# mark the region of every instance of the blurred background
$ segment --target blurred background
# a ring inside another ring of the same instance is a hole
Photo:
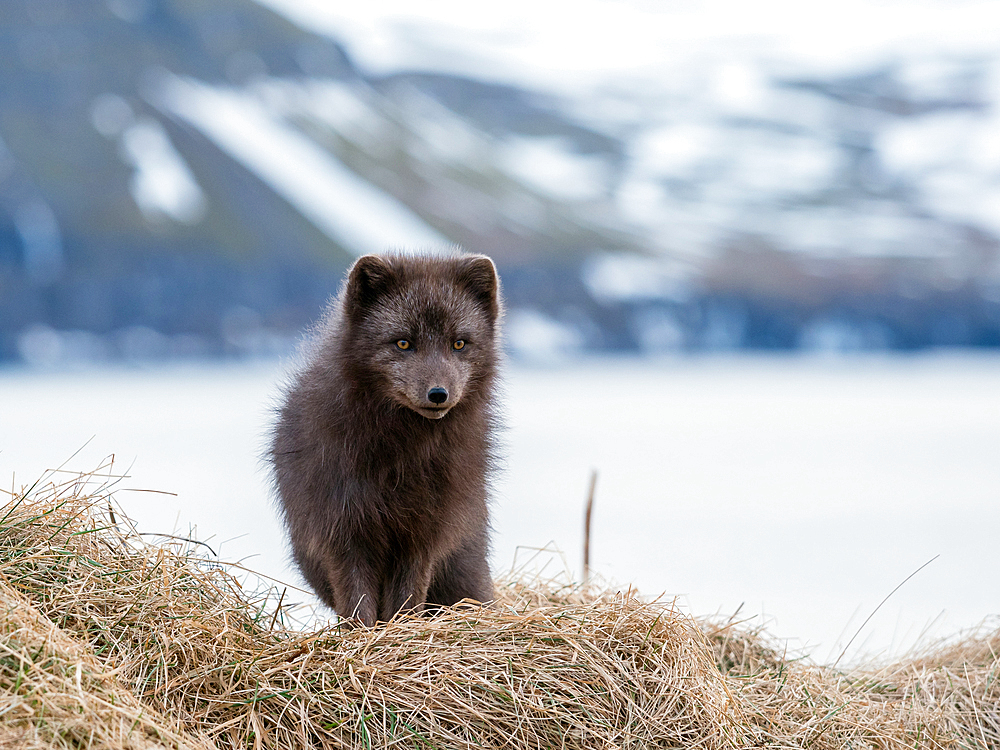
[[[260,460],[276,395],[304,328],[314,322],[355,256],[388,248],[466,247],[496,260],[507,300],[507,466],[498,479],[494,568],[517,568],[534,547],[558,547],[579,576],[580,518],[590,470],[599,470],[593,567],[613,583],[675,597],[698,614],[742,610],[821,657],[835,656],[886,594],[936,554],[942,556],[893,597],[853,645],[881,654],[997,614],[996,538],[1000,503],[1000,19],[990,3],[958,0],[809,3],[672,2],[584,0],[567,11],[521,0],[483,11],[477,4],[376,2],[355,9],[313,0],[9,0],[0,6],[0,475],[18,487],[57,465],[88,471],[114,452],[127,486],[177,493],[122,499],[144,527],[168,530],[196,526],[231,556],[278,578],[293,579]]]

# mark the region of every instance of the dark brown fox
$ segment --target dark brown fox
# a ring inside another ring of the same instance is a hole
[[[398,255],[365,256],[356,261],[343,288],[319,327],[309,360],[287,391],[273,437],[271,453],[277,488],[297,565],[318,596],[339,614],[367,625],[388,620],[402,609],[422,610],[425,605],[451,605],[467,597],[484,603],[494,596],[488,562],[487,480],[493,464],[494,401],[501,302],[498,276],[491,260],[484,256],[421,257]]]

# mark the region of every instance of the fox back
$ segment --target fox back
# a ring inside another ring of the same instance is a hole
[[[426,604],[450,605],[467,598],[485,602],[493,597],[488,562],[487,482],[493,465],[494,389],[497,373],[501,303],[498,277],[491,261],[484,256],[421,257],[375,255],[360,257],[320,326],[308,361],[287,391],[273,437],[271,454],[278,493],[297,565],[317,594],[340,615],[368,625],[389,619],[401,609],[421,610]]]

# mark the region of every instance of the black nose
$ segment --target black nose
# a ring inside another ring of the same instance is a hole
[[[440,404],[446,401],[448,397],[447,390],[441,387],[434,387],[428,391],[428,399],[435,404]]]

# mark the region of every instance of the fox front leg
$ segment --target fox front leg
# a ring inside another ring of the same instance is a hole
[[[401,611],[418,613],[423,610],[431,575],[430,566],[426,561],[412,560],[398,564],[384,583],[379,609],[379,620],[387,621]]]

